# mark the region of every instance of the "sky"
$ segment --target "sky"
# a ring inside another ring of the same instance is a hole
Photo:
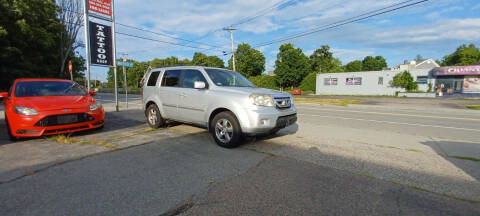
[[[115,8],[116,31],[161,41],[189,46],[185,47],[159,42],[140,39],[118,34],[116,36],[117,57],[121,57],[118,53],[128,53],[128,58],[140,61],[149,61],[155,58],[165,58],[171,56],[192,59],[194,52],[202,52],[208,55],[216,55],[227,62],[231,55],[222,55],[222,51],[231,52],[230,34],[221,28],[232,26],[237,29],[234,33],[235,47],[241,43],[248,43],[263,53],[266,58],[266,71],[274,70],[274,65],[279,46],[283,43],[291,42],[295,47],[301,48],[306,55],[310,55],[316,49],[324,45],[330,46],[335,56],[345,64],[354,60],[360,60],[369,55],[375,56],[380,55],[386,58],[389,68],[401,64],[405,60],[413,60],[418,53],[425,58],[440,59],[446,55],[452,53],[459,45],[473,43],[480,47],[480,0],[433,0],[360,21],[314,33],[309,35],[266,46],[257,45],[287,36],[334,23],[372,11],[394,5],[406,0],[235,0],[176,0],[115,0]],[[106,81],[107,67],[92,67],[91,78]],[[168,37],[129,28],[118,24],[123,24],[167,35]],[[260,15],[248,22],[235,25],[244,19],[256,15]],[[80,40],[84,38],[83,31],[79,35]]]

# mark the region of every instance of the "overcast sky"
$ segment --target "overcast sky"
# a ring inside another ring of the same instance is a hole
[[[191,59],[194,52],[200,51],[210,55],[222,55],[221,50],[230,51],[230,36],[227,32],[219,30],[267,8],[273,8],[254,20],[234,27],[238,29],[235,33],[235,44],[246,43],[254,45],[321,26],[395,4],[404,1],[396,0],[305,0],[288,1],[283,0],[190,0],[186,1],[142,0],[115,0],[115,14],[117,22],[185,39],[196,40],[204,44],[188,43],[189,46],[208,48],[207,44],[215,45],[217,50],[199,50],[139,39],[117,34],[117,52],[128,52],[128,57],[140,61],[144,61],[172,56]],[[362,59],[368,55],[381,55],[385,57],[389,66],[395,66],[420,54],[426,58],[440,59],[447,54],[452,52],[461,44],[472,43],[480,46],[480,0],[430,0],[428,2],[358,22],[287,41],[302,49],[307,56],[322,45],[329,45],[336,56],[345,64],[353,60]],[[149,38],[176,43],[185,44],[185,41],[174,39],[132,29],[117,25],[117,31]],[[280,43],[257,48],[266,56],[266,70],[273,70]],[[106,68],[92,68],[92,79],[96,77],[106,81]],[[230,56],[220,56],[226,62]],[[271,7],[280,1],[286,3]]]

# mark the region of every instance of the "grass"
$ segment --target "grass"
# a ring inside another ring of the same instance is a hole
[[[351,104],[360,104],[363,102],[359,100],[343,99],[336,99],[316,98],[303,98],[295,97],[294,99],[295,103],[306,103],[324,105],[328,105],[343,106],[347,106]]]
[[[423,152],[421,150],[415,149],[408,149],[408,151],[415,152]]]
[[[111,149],[116,149],[116,147],[110,144],[109,144],[104,140],[98,140],[94,137],[92,137],[88,140],[79,140],[75,138],[69,136],[61,135],[55,135],[57,136],[52,136],[47,138],[47,140],[63,144],[69,144],[88,145],[94,145],[103,147]]]
[[[467,105],[466,107],[469,109],[476,110],[480,110],[480,105]]]
[[[468,160],[476,162],[480,162],[480,159],[471,157],[456,156],[453,156],[451,157],[463,160]]]

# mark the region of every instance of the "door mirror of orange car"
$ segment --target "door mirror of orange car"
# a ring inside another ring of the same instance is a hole
[[[0,92],[0,99],[2,99],[2,100],[8,97],[8,92]]]
[[[89,91],[89,95],[91,96],[95,96],[97,92],[93,91]]]

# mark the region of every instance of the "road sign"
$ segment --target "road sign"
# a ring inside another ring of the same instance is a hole
[[[117,61],[117,66],[118,66],[133,67],[133,63],[129,62],[127,62]]]

